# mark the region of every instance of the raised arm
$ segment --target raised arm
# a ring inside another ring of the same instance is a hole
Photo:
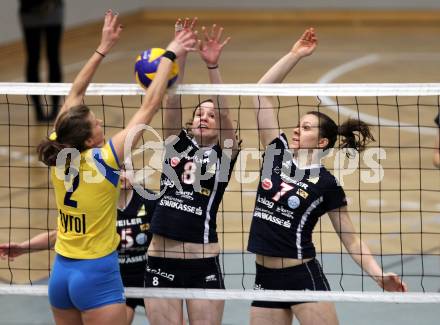
[[[57,233],[56,229],[51,231],[45,232],[39,234],[32,238],[21,243],[17,243],[13,242],[9,243],[4,243],[0,244],[0,256],[3,260],[3,258],[7,257],[11,260],[23,254],[32,252],[33,251],[47,250],[55,246],[56,239]]]
[[[367,245],[355,234],[355,230],[347,210],[347,206],[328,212],[330,218],[334,228],[348,252],[349,252],[354,261],[367,273],[373,278],[380,287],[387,291],[407,292],[407,285],[401,280],[399,276],[393,273],[384,273],[376,261]]]
[[[220,72],[219,63],[220,56],[224,46],[228,44],[230,37],[228,37],[222,41],[223,27],[218,27],[214,24],[209,32],[204,26],[202,27],[203,39],[200,43],[199,48],[199,52],[202,59],[205,63],[207,67],[210,81],[211,84],[221,84],[223,83]],[[229,108],[226,96],[215,96],[212,100],[219,113],[219,135],[220,145],[223,149],[225,140],[231,140],[232,144],[233,156],[235,157],[238,153],[238,144],[229,110]]]
[[[68,109],[81,103],[82,102],[86,91],[99,65],[103,59],[110,51],[119,39],[122,31],[122,26],[119,22],[117,13],[113,13],[112,10],[108,10],[105,15],[102,31],[101,41],[96,50],[75,78],[70,91],[63,106],[58,114],[58,116]]]
[[[308,28],[293,46],[289,53],[288,53],[276,62],[264,75],[258,82],[260,84],[277,83],[281,83],[297,63],[303,58],[312,54],[317,46],[317,38],[313,28]],[[270,97],[264,96],[260,96],[255,98],[254,99],[254,103],[260,139],[261,143],[265,147],[275,138],[279,135],[279,125],[275,115],[274,106]]]
[[[161,59],[154,79],[146,91],[142,105],[130,120],[126,127],[112,138],[112,142],[116,153],[120,161],[125,161],[124,150],[126,137],[130,134],[130,141],[125,149],[131,151],[136,145],[142,135],[142,126],[150,123],[154,115],[160,107],[167,88],[168,78],[174,60],[173,56],[177,58],[185,54],[189,51],[195,51],[195,45],[197,41],[195,32],[188,28],[179,33],[167,47],[167,51]]]
[[[173,92],[169,92],[167,96],[166,101],[163,112],[164,119],[163,124],[163,132],[165,139],[172,135],[177,135],[180,131],[182,127],[181,95],[177,95]],[[195,26],[197,22],[197,18],[194,18],[191,20],[188,18],[182,21],[179,17],[175,24],[175,36],[176,36],[186,29],[194,30]],[[186,52],[176,59],[179,67],[179,72],[177,80],[174,86],[176,86],[182,83],[184,78],[185,68],[187,56]]]

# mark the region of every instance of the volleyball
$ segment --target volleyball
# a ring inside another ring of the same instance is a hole
[[[135,77],[137,82],[140,86],[144,88],[148,88],[155,76],[160,60],[162,56],[165,52],[165,50],[161,48],[152,48],[143,52],[137,56],[135,64]],[[179,70],[177,62],[174,62],[170,73],[167,87],[171,87],[177,79]]]

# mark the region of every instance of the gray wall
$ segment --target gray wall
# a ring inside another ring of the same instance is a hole
[[[64,0],[66,5],[65,16],[65,24],[66,28],[77,26],[89,22],[100,20],[103,16],[106,9],[111,8],[122,13],[134,11],[145,8],[145,0]],[[0,0],[0,44],[6,43],[17,40],[21,38],[21,31],[18,20],[18,0]]]
[[[433,8],[440,9],[440,1],[436,0],[159,0],[145,0],[144,2],[148,8],[195,8],[199,9],[204,8],[226,8],[249,9],[315,9],[397,9],[401,10],[420,9],[429,9]]]
[[[440,10],[440,1],[436,0],[330,0],[65,0],[66,4],[66,28],[77,26],[84,23],[92,21],[100,20],[104,12],[107,8],[111,8],[123,13],[144,9],[211,9],[215,8],[232,9],[279,9],[283,8],[292,9],[388,9],[408,10],[421,9],[436,9]],[[6,43],[17,40],[21,38],[21,33],[18,21],[17,14],[18,0],[0,0],[0,45]]]

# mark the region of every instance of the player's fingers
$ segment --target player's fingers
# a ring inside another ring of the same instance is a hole
[[[108,9],[105,14],[104,25],[108,25],[110,22],[112,18],[112,10],[110,9]]]
[[[221,27],[219,28],[218,29],[216,35],[216,39],[215,39],[217,43],[221,41],[220,40],[222,36],[224,29],[225,28]]]
[[[210,34],[210,38],[213,39],[215,38],[216,30],[217,25],[215,24],[213,24],[211,28]]]
[[[222,49],[225,45],[227,45],[231,38],[232,37],[227,37],[223,43],[221,45]]]
[[[184,20],[183,24],[183,28],[188,28],[190,25],[190,20],[187,16]]]
[[[194,29],[197,23],[198,19],[198,17],[194,17],[191,22],[189,27],[192,29]]]
[[[208,32],[205,26],[202,26],[202,31],[203,37],[205,41],[209,41],[210,39],[208,33]]]

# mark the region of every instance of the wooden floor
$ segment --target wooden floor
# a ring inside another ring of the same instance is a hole
[[[359,170],[345,179],[354,223],[375,253],[412,254],[427,253],[440,254],[440,201],[437,194],[440,189],[440,172],[433,169],[431,159],[434,136],[430,133],[411,133],[393,128],[374,128],[380,146],[387,151],[387,158],[382,161],[385,171],[383,182],[374,185],[359,183]],[[388,83],[438,83],[440,67],[440,26],[434,24],[349,21],[331,22],[319,20],[313,23],[319,38],[319,46],[315,54],[299,64],[285,81],[293,83]],[[46,207],[53,207],[53,196],[47,181],[47,171],[35,161],[35,153],[26,146],[35,146],[49,128],[43,125],[28,126],[28,119],[33,124],[33,111],[29,113],[25,98],[14,98],[16,104],[8,107],[2,96],[0,115],[0,216],[0,241],[23,240],[55,225],[55,214]],[[200,25],[220,24],[226,28],[224,34],[233,36],[220,61],[220,65],[225,83],[255,83],[270,66],[287,51],[310,23],[266,20],[261,23],[252,20],[216,21],[200,19]],[[93,81],[103,83],[133,83],[133,63],[138,52],[151,47],[165,47],[172,36],[174,20],[163,17],[158,21],[149,19],[143,14],[121,17],[125,27],[121,41],[104,61]],[[224,207],[218,218],[220,237],[226,251],[245,250],[251,212],[255,198],[256,181],[244,185],[234,177],[224,198]],[[63,44],[62,59],[65,82],[71,82],[81,66],[97,46],[100,38],[100,24],[96,23],[66,33]],[[367,106],[359,108],[363,112],[394,120],[434,127],[433,119],[436,113],[436,98],[430,98],[428,104],[417,110],[414,98],[411,106],[401,108],[380,106],[380,112]],[[14,270],[14,281],[21,282],[46,276],[50,258],[46,252],[20,258],[13,262],[0,261],[0,278],[10,282],[11,276],[8,266],[25,270]],[[20,43],[0,48],[0,82],[23,81],[24,54]],[[238,116],[237,98],[231,99],[234,116],[240,121],[244,149],[258,148],[254,117],[246,99]],[[316,246],[323,252],[339,252],[341,248],[328,220],[325,216],[317,229]],[[96,106],[97,113],[105,116],[110,134],[123,124],[121,108],[108,108],[103,112],[101,99],[89,98],[86,103]],[[188,59],[185,83],[204,83],[208,81],[206,68],[197,55],[193,54]],[[296,124],[297,111],[292,115],[288,108],[283,108],[282,119],[286,130]],[[127,107],[139,105],[139,98],[133,99],[127,97],[125,118],[135,110]],[[245,172],[258,171],[259,161],[249,159]],[[159,115],[152,124],[160,130],[161,120]],[[157,187],[157,172],[148,186]],[[120,98],[106,100],[105,104],[120,103]],[[33,269],[40,268],[44,271],[27,272],[29,264]],[[335,157],[330,157],[329,162],[331,166]],[[287,98],[286,105],[292,104]]]

